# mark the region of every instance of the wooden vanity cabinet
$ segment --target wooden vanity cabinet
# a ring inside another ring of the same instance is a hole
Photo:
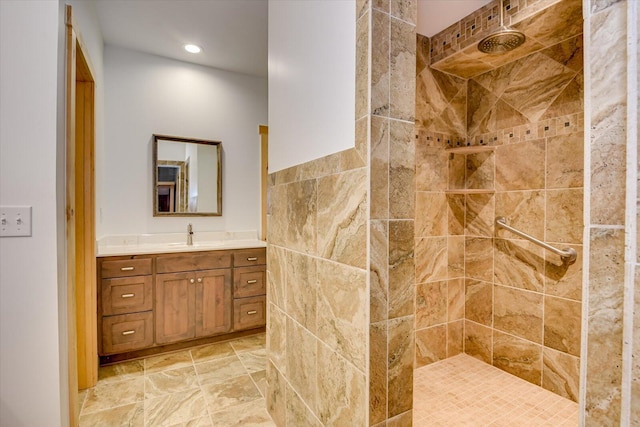
[[[99,333],[99,353],[106,362],[134,357],[186,345],[189,341],[200,342],[207,338],[264,327],[266,323],[266,248],[261,248],[245,249],[98,258],[98,281],[101,285],[98,298],[100,320]]]

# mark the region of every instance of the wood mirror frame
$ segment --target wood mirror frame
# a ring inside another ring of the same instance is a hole
[[[222,165],[221,158],[222,142],[216,141],[153,134],[153,216],[222,216]],[[167,180],[159,178],[159,171],[161,167],[177,169],[172,180]],[[178,156],[167,156],[161,154],[173,145],[178,148],[177,153],[181,150],[180,144],[185,144],[183,153]],[[159,146],[164,143],[164,150]]]

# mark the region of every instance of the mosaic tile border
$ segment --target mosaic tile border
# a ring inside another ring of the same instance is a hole
[[[576,113],[568,115],[557,117],[542,121],[504,129],[495,132],[477,135],[469,139],[456,135],[429,131],[421,129],[415,135],[416,142],[428,146],[435,147],[452,148],[468,146],[495,146],[511,144],[578,132],[584,129],[584,113]]]
[[[499,0],[497,0],[486,5],[432,37],[431,56],[433,64],[446,58],[452,54],[480,41],[484,37],[499,28]],[[506,26],[512,25],[561,0],[505,0],[504,5],[505,9],[504,22]]]

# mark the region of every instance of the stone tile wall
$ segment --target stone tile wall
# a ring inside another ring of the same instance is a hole
[[[414,263],[414,167],[415,147],[414,143],[416,36],[417,2],[409,0],[371,1],[371,7],[367,12],[371,19],[371,101],[368,113],[370,142],[370,184],[371,190],[369,259],[370,285],[369,425],[411,426],[413,401],[414,295],[415,272]]]
[[[586,22],[590,36],[588,47],[591,66],[585,80],[591,94],[588,105],[589,131],[588,139],[590,155],[586,177],[590,195],[587,199],[589,205],[586,235],[589,239],[588,279],[586,289],[587,318],[584,332],[586,361],[582,379],[585,391],[583,425],[590,426],[640,425],[640,355],[639,316],[640,308],[637,245],[637,238],[638,112],[638,12],[637,1],[586,1],[590,15]]]
[[[426,66],[429,61],[419,61],[417,84],[416,136],[416,366],[421,366],[463,351],[531,382],[574,400],[578,400],[581,335],[583,195],[583,94],[582,35],[578,34],[547,48],[467,80],[449,75]],[[579,251],[579,261],[571,266],[563,265],[559,257],[504,230],[495,232],[494,218],[503,215],[509,224],[558,247],[571,246]],[[444,149],[463,145],[494,146],[492,151],[469,154],[451,154]],[[429,39],[418,37],[419,57],[429,57]],[[481,194],[455,194],[450,191],[462,189],[491,190]]]
[[[466,113],[467,81],[429,68],[430,39],[419,35],[417,46],[416,89],[416,199],[415,241],[416,263],[416,302],[415,337],[416,343],[415,366],[418,367],[463,352],[464,311],[464,196],[449,195],[444,192],[451,186],[463,185],[464,177],[455,177],[448,172],[449,155],[443,148],[448,144],[458,145],[464,143],[466,135],[465,117]]]
[[[470,85],[482,86],[491,95],[513,107],[493,86],[432,74],[429,68],[429,39],[419,37],[416,61],[418,94],[431,84],[441,103],[416,104],[415,185],[415,222],[405,219],[412,203],[389,203],[401,190],[373,177],[380,173],[407,177],[406,157],[387,155],[392,139],[411,118],[401,99],[412,94],[396,72],[411,60],[400,49],[392,62],[392,37],[408,36],[399,23],[411,23],[405,12],[415,6],[412,1],[358,0],[356,103],[357,148],[273,174],[270,189],[269,240],[269,321],[268,406],[278,425],[365,424],[367,419],[389,425],[411,425],[411,412],[401,402],[408,402],[385,379],[408,378],[406,345],[411,342],[411,314],[403,315],[408,306],[406,294],[395,278],[405,277],[414,250],[416,262],[416,363],[428,363],[463,350],[509,370],[530,359],[541,368],[517,368],[522,376],[570,396],[575,394],[576,346],[583,346],[587,356],[582,378],[586,425],[637,425],[639,401],[638,326],[640,275],[628,274],[636,268],[635,245],[625,245],[625,235],[636,230],[635,221],[625,221],[620,209],[635,214],[636,208],[623,203],[638,172],[624,167],[629,147],[638,143],[629,139],[631,124],[626,119],[627,106],[637,102],[637,93],[626,92],[626,75],[637,75],[637,62],[629,63],[627,45],[627,22],[634,18],[637,35],[637,9],[628,1],[594,0],[588,16],[590,64],[589,130],[588,209],[588,280],[585,294],[589,323],[584,325],[586,341],[575,338],[581,293],[581,261],[567,269],[525,242],[503,235],[487,238],[488,220],[501,209],[517,214],[509,221],[561,243],[573,243],[579,234],[575,221],[552,222],[534,217],[540,207],[567,212],[574,219],[582,184],[577,142],[583,129],[583,116],[574,107],[581,103],[579,71],[556,98],[561,108],[551,115],[552,103],[536,120],[524,104],[516,117],[503,114],[503,104],[494,106],[495,119],[471,121],[479,133],[467,139],[467,101]],[[523,310],[543,332],[533,334],[515,317],[506,301],[513,293],[532,302]],[[346,317],[348,309],[321,288],[325,280],[336,280],[330,292],[344,292],[340,301],[370,297],[371,307]],[[493,155],[449,156],[443,147],[468,143],[498,145]],[[364,244],[361,231],[335,246],[324,230],[339,234],[343,230],[328,219],[336,212],[349,220],[350,231],[366,229]],[[460,195],[444,193],[448,189],[489,186],[492,181],[499,192],[489,195]],[[344,211],[318,194],[343,190],[341,200],[350,201]],[[544,144],[544,172],[517,161],[524,156],[539,157]],[[363,337],[369,347],[344,343],[335,337]],[[414,228],[415,247],[405,247],[407,229],[403,219]],[[560,310],[570,313],[564,328],[556,328]],[[566,68],[576,71],[575,64],[546,55]],[[495,270],[487,266],[486,251],[499,263]],[[504,259],[516,260],[513,270],[499,267]],[[633,288],[628,279],[635,277],[635,314],[622,306],[634,307]],[[362,197],[351,190],[368,186],[372,189]],[[388,18],[388,45],[382,36]],[[500,169],[507,158],[516,165]],[[315,217],[320,210],[326,213],[324,222]],[[368,218],[361,212],[370,199]],[[360,364],[369,356],[369,372]],[[426,114],[424,109],[433,107],[436,114]],[[502,356],[517,348],[516,356]],[[367,384],[371,401],[365,402]],[[540,303],[546,309],[540,320]],[[366,257],[367,237],[371,255]],[[374,37],[376,24],[382,31]]]
[[[636,173],[635,179],[636,183],[636,212],[635,219],[636,235],[634,277],[633,310],[633,319],[629,328],[632,332],[631,337],[631,365],[628,371],[630,384],[629,415],[630,420],[635,420],[630,424],[635,427],[640,427],[640,258],[638,254],[638,242],[640,242],[640,229],[638,225],[640,221],[640,211],[638,207],[640,200],[640,182],[638,178],[640,166],[634,170],[630,169],[631,174]],[[636,95],[633,99],[633,91],[630,91],[630,104],[635,106],[636,110],[635,127],[631,119],[631,135],[627,138],[630,145],[630,153],[632,153],[634,142],[636,147],[635,154],[640,159],[640,130],[638,126],[640,121],[640,10],[637,6],[634,12],[628,13],[629,19],[635,19],[635,24],[630,27],[635,29],[636,35],[635,43],[631,40],[632,54],[627,66],[630,71],[635,71],[636,81]],[[633,47],[635,47],[635,59],[633,55]],[[634,181],[632,176],[630,181]],[[633,76],[632,72],[628,74]]]
[[[356,148],[271,174],[269,188],[268,243],[267,406],[277,426],[379,425],[410,426],[412,421],[414,322],[414,195],[415,27],[418,6],[413,0],[357,0],[356,5]]]
[[[368,323],[366,253],[368,210],[366,139],[359,137],[355,148],[281,171],[270,175],[268,229],[268,248],[267,407],[278,426],[319,425],[336,425],[353,422],[363,426],[366,420],[367,352]]]

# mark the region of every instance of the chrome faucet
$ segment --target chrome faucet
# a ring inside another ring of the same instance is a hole
[[[193,224],[189,223],[187,229],[187,244],[188,246],[192,246],[193,244],[193,232],[192,225]]]

